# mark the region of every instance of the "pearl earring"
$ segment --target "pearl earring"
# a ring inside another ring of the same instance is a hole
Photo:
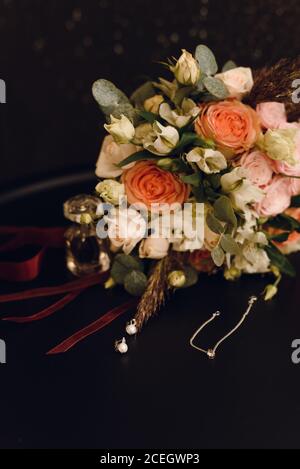
[[[122,339],[115,342],[115,350],[120,353],[123,354],[127,353],[128,349],[128,345],[127,345],[125,337],[122,338]]]
[[[128,335],[135,335],[137,332],[136,320],[134,319],[133,319],[127,323],[126,327],[126,331]]]

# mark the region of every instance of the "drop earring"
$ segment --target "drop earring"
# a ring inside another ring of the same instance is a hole
[[[115,351],[119,352],[119,353],[123,354],[127,353],[128,349],[128,345],[127,345],[125,337],[124,337],[120,340],[115,341]]]
[[[219,317],[221,313],[218,311],[212,314],[212,316],[199,327],[193,335],[190,340],[190,345],[195,349],[207,355],[210,359],[214,359],[216,355],[216,351],[219,346],[239,328],[246,318],[250,312],[253,305],[258,298],[255,296],[251,296],[248,301],[248,305],[247,309],[240,320],[234,328],[233,328],[224,336],[217,342],[213,348],[203,349],[194,344],[194,341],[198,334],[211,322],[217,317]]]

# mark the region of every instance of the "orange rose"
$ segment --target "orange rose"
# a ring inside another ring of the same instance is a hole
[[[143,203],[150,209],[152,204],[158,203],[161,204],[169,204],[178,203],[183,204],[188,198],[190,191],[190,187],[184,183],[176,176],[171,173],[161,169],[152,161],[142,161],[137,163],[131,168],[125,171],[122,176],[122,181],[125,186],[125,190],[129,203]]]
[[[206,138],[213,139],[216,143],[219,149],[228,157],[241,153],[248,150],[253,147],[258,137],[260,130],[260,126],[259,119],[255,111],[250,107],[236,100],[221,101],[223,102],[209,103],[202,106],[200,113],[195,123],[195,131],[200,135]]]

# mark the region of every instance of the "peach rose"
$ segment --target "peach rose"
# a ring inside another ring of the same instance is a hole
[[[97,163],[95,172],[97,177],[104,178],[115,178],[121,175],[123,171],[123,168],[120,168],[116,165],[132,154],[138,151],[140,147],[137,146],[130,143],[128,144],[117,144],[111,135],[107,135],[104,139],[101,148]],[[126,168],[131,167],[134,163],[129,164]]]
[[[270,183],[272,178],[273,173],[272,164],[271,160],[262,152],[257,150],[252,152],[243,154],[241,158],[237,164],[246,170],[248,179],[255,185],[262,188]]]
[[[229,100],[219,102],[206,104],[200,107],[200,113],[195,123],[195,131],[200,135],[206,138],[212,139],[216,142],[217,146],[228,158],[248,150],[253,147],[258,137],[260,130],[259,118],[255,112],[251,107],[236,100]]]
[[[152,204],[169,204],[178,203],[183,204],[187,199],[190,193],[190,186],[184,183],[175,175],[169,172],[163,170],[158,167],[155,162],[147,160],[136,163],[135,166],[125,171],[122,176],[122,181],[125,186],[125,190],[129,203],[143,203],[150,209]]]
[[[255,205],[256,210],[260,216],[267,217],[275,216],[283,212],[290,206],[291,200],[291,195],[289,178],[279,176],[275,176],[270,184],[265,189],[265,195],[261,202]]]
[[[262,126],[267,129],[276,129],[280,128],[287,122],[287,118],[285,109],[285,105],[283,103],[275,102],[266,102],[256,105],[256,111],[260,119]]]

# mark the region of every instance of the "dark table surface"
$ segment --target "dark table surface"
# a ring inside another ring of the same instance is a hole
[[[261,293],[268,280],[257,276],[248,276],[235,283],[225,282],[220,275],[209,277],[202,275],[197,286],[177,292],[158,318],[151,321],[137,338],[129,340],[129,353],[123,357],[113,351],[114,339],[122,337],[126,320],[132,317],[133,311],[127,313],[102,331],[93,335],[65,354],[46,356],[46,351],[126,298],[121,290],[105,291],[100,287],[93,287],[62,310],[41,322],[21,325],[5,323],[0,324],[0,338],[5,339],[7,347],[7,363],[0,365],[0,394],[1,418],[0,447],[5,448],[119,448],[300,448],[300,367],[291,362],[292,340],[300,336],[299,279],[284,279],[278,296],[270,303],[258,302],[242,328],[220,348],[216,359],[212,362],[189,346],[189,338],[195,329],[218,308],[225,314],[202,334],[201,341],[205,347],[218,339],[241,317],[250,295]],[[83,175],[44,182],[1,197],[1,222],[6,224],[54,226],[63,224],[62,203],[68,196],[81,192],[90,192],[95,184],[91,175]],[[29,286],[58,284],[67,278],[62,251],[53,251],[45,260],[40,278]],[[36,299],[20,303],[0,305],[0,316],[13,312],[26,315],[40,310],[50,299]],[[1,292],[16,291],[29,285],[11,285],[1,282]]]

